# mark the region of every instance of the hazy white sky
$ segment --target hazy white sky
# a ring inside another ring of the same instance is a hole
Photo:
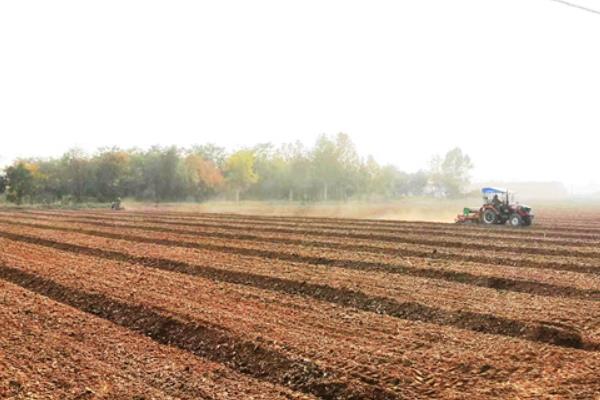
[[[559,180],[577,184],[598,183],[600,130],[600,16],[548,0],[306,1],[22,1],[0,2],[0,165],[20,156],[55,156],[74,146],[89,150],[108,145],[147,147],[153,144],[187,144],[209,142],[235,147],[269,141],[277,143],[300,139],[310,145],[320,133],[349,132],[361,152],[411,171],[426,166],[431,156],[458,145],[471,155],[476,165],[475,179]],[[577,3],[600,9],[600,0],[572,0]]]

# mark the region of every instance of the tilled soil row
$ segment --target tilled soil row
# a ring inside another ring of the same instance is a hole
[[[137,217],[153,216],[157,215],[179,220],[200,219],[252,220],[258,223],[295,224],[324,224],[329,226],[342,224],[350,226],[379,227],[389,227],[393,228],[406,225],[425,226],[451,226],[447,223],[424,221],[409,221],[385,219],[366,219],[331,217],[290,216],[249,214],[197,212],[171,211],[160,210],[158,211],[121,211],[118,215]],[[542,223],[529,229],[536,229],[538,225],[542,228],[557,228],[570,226],[582,228],[590,228],[594,231],[598,231],[597,224],[599,217],[574,219],[561,213],[558,215],[536,215],[535,220]],[[53,214],[85,214],[93,216],[115,214],[105,210],[67,211],[63,210],[56,212],[34,210],[31,212]],[[469,225],[464,228],[481,229],[488,229],[488,227]],[[518,232],[523,230],[519,228],[497,228]]]
[[[94,217],[101,216],[114,217],[118,216],[129,217],[153,217],[157,216],[177,220],[204,220],[208,219],[217,220],[252,220],[258,223],[293,224],[325,224],[330,226],[342,223],[346,225],[369,226],[375,225],[380,226],[394,226],[405,223],[414,224],[415,222],[408,221],[365,219],[322,217],[277,216],[254,215],[246,214],[224,213],[182,212],[179,211],[171,212],[163,210],[157,211],[121,211],[117,214],[104,210],[76,210],[72,211],[68,210],[51,211],[29,210],[19,210],[19,212],[46,215],[84,215]],[[427,224],[440,224],[436,223],[427,222]]]
[[[583,234],[592,234],[596,235],[600,234],[600,228],[598,228],[596,224],[585,224],[583,225],[560,222],[561,223],[548,223],[541,225],[541,224],[534,228],[534,230],[544,229],[553,230],[563,230],[567,232]]]
[[[301,241],[302,246],[329,248],[337,250],[362,251],[380,254],[385,253],[397,256],[431,258],[458,261],[463,261],[494,265],[506,265],[587,273],[596,275],[600,274],[600,267],[595,265],[526,258],[515,255],[498,255],[488,256],[474,253],[439,251],[437,249],[397,248],[386,250],[376,246],[332,243],[317,241]],[[361,266],[365,268],[381,268],[382,263],[365,262],[353,260],[333,259],[325,257],[318,257],[306,256],[296,253],[275,252],[256,248],[248,248],[184,240],[149,238],[143,236],[97,230],[71,226],[64,226],[37,224],[15,221],[0,221],[1,224],[79,233],[114,239],[123,239],[132,241],[190,248],[205,249],[217,251],[290,261],[296,261],[308,263],[341,266],[345,265],[354,266]],[[194,237],[202,237],[195,232]],[[266,240],[261,243],[268,243],[273,241]],[[397,264],[393,264],[392,269],[396,268]],[[300,243],[291,242],[294,246]],[[116,226],[110,226],[113,230]]]
[[[234,232],[194,230],[167,227],[163,225],[147,225],[120,223],[116,224],[99,221],[84,221],[66,218],[53,220],[68,223],[78,223],[115,228],[119,227],[169,233],[186,234],[242,240],[250,240],[268,242],[276,242],[302,246],[304,241],[285,238],[281,238],[279,234],[310,236],[318,238],[357,239],[382,242],[423,245],[447,248],[472,250],[474,248],[499,252],[518,252],[522,254],[550,256],[568,256],[600,260],[600,253],[593,245],[588,245],[586,250],[568,247],[545,246],[541,247],[539,242],[534,246],[519,240],[519,246],[511,245],[509,240],[501,243],[495,243],[487,237],[469,241],[461,241],[442,239],[431,239],[420,236],[421,232],[414,232],[404,235],[376,235],[357,233],[334,229],[328,230],[284,229],[258,228],[254,226],[243,226],[235,224],[195,224],[194,226],[202,228],[230,229]],[[381,252],[382,247],[372,246],[364,246],[356,250]],[[239,232],[245,232],[249,230],[273,235],[265,238],[258,235]],[[49,221],[45,219],[32,219],[36,221]],[[396,251],[387,247],[386,251]],[[180,225],[188,225],[188,223],[181,223]]]
[[[0,399],[85,399],[89,398],[108,399],[224,399],[254,398],[259,399],[306,399],[308,396],[238,374],[220,364],[189,356],[189,353],[170,346],[165,346],[104,320],[57,302],[4,280],[0,280],[0,345]]]
[[[522,243],[525,236],[529,244],[533,243],[543,245],[559,245],[573,247],[594,247],[600,245],[600,236],[593,236],[589,238],[580,234],[565,235],[533,230],[525,232],[521,231],[514,232],[505,231],[504,227],[492,227],[480,229],[474,231],[453,225],[445,224],[435,228],[421,226],[417,224],[397,228],[365,227],[353,225],[309,225],[294,223],[288,223],[282,227],[298,229],[303,227],[343,231],[348,230],[363,232],[371,232],[385,234],[406,234],[433,235],[470,240],[472,239],[481,240],[483,233],[486,240],[504,243],[518,242]],[[217,219],[208,219],[195,222],[189,221],[175,221],[171,219],[155,218],[109,218],[108,221],[120,223],[130,222],[137,224],[158,224],[164,226],[171,226],[196,227],[200,228],[207,227],[221,227],[225,226]],[[266,222],[256,222],[250,219],[243,220],[227,219],[227,223],[239,224],[240,229],[255,229],[258,225],[262,228],[280,228],[279,224],[273,224]],[[69,218],[57,216],[49,217],[45,215],[47,219],[60,220],[71,222],[82,222],[82,220],[99,221],[97,217],[78,216]]]
[[[600,300],[600,290],[590,290],[532,281],[491,276],[484,276],[468,273],[435,268],[413,267],[406,265],[389,265],[363,262],[365,263],[329,263],[330,266],[369,272],[378,271],[394,274],[405,275],[422,278],[438,279],[450,282],[454,282],[487,288],[539,295],[544,296],[564,298],[570,298],[596,301]],[[73,251],[93,255],[99,255],[100,249],[72,246],[68,244],[22,235],[0,231],[0,236],[8,239],[49,246],[63,250]],[[148,260],[137,257],[136,262],[146,265],[172,265],[174,261],[161,258],[152,258]],[[307,264],[319,264],[316,259]],[[243,279],[233,283],[243,283]],[[301,261],[295,257],[294,262]],[[103,257],[108,253],[102,253]],[[123,261],[127,258],[119,258]],[[211,267],[201,267],[209,269]]]
[[[569,227],[584,230],[577,233],[581,234],[588,230],[593,234],[600,235],[600,229],[594,221],[583,223],[572,222],[562,216],[556,217],[536,217],[535,222],[539,219],[543,223],[538,223],[526,229],[520,228],[513,228],[509,226],[459,225],[445,222],[392,220],[386,219],[361,219],[326,217],[275,216],[256,215],[248,214],[216,213],[176,212],[161,211],[125,212],[124,216],[152,216],[157,215],[176,220],[237,220],[254,221],[260,224],[297,225],[309,225],[314,227],[323,226],[346,226],[350,228],[356,228],[361,227],[367,229],[371,228],[394,229],[408,226],[437,228],[438,227],[455,227],[459,229],[487,230],[496,228],[501,231],[507,231],[519,234],[534,230],[550,230],[559,232]],[[107,210],[97,210],[99,211],[75,212],[80,214],[85,213],[91,215],[115,215]]]
[[[268,235],[267,241],[287,240],[288,244],[301,245],[302,241],[294,241],[290,239],[281,238],[280,234],[299,235],[305,237],[330,238],[343,240],[352,239],[358,239],[379,242],[411,244],[433,246],[445,248],[470,249],[476,248],[482,250],[489,250],[497,252],[517,252],[525,254],[551,256],[560,256],[565,255],[584,258],[600,259],[600,254],[592,243],[580,247],[587,247],[588,251],[570,247],[555,248],[556,246],[547,247],[547,243],[536,243],[534,247],[528,243],[524,246],[522,239],[516,239],[520,244],[516,246],[510,244],[514,240],[507,240],[503,238],[501,244],[494,243],[493,238],[486,237],[471,237],[471,241],[459,241],[443,239],[429,239],[421,236],[427,233],[420,230],[408,231],[406,235],[373,235],[342,231],[337,229],[324,230],[284,229],[257,228],[253,226],[244,226],[228,224],[211,224],[193,225],[199,228],[210,228],[232,230],[228,232],[220,232],[192,229],[170,228],[163,225],[140,225],[139,223],[129,224],[122,223],[114,224],[103,222],[95,221],[86,223],[100,226],[117,227],[121,226],[127,228],[149,230],[181,234],[204,235],[209,233],[226,239],[253,240],[266,239],[258,235],[239,232],[258,231]],[[371,248],[377,252],[383,248],[375,245]],[[74,219],[65,222],[80,223],[83,222]],[[185,223],[180,225],[189,225]]]
[[[587,220],[575,221],[577,220],[572,220],[563,216],[559,217],[561,222],[557,222],[557,218],[544,217],[536,217],[535,220],[539,221],[540,225],[547,226],[554,226],[561,225],[566,227],[587,228],[592,228],[597,227],[600,223],[600,219],[596,218]]]
[[[152,308],[164,306],[168,315],[185,315],[186,320],[210,321],[226,327],[240,337],[262,337],[286,354],[298,354],[337,371],[350,379],[372,379],[380,385],[412,398],[525,398],[530,397],[595,398],[598,392],[596,353],[450,328],[401,320],[321,303],[312,299],[220,283],[208,283],[204,278],[188,276],[75,254],[2,239],[6,251],[0,253],[9,264],[72,287],[83,287],[86,291],[104,293],[111,297]],[[224,255],[233,270],[237,259],[251,270],[253,261],[259,273],[269,275],[269,267],[285,269],[279,275],[285,277],[288,271],[284,263],[207,251],[131,243],[124,240],[104,240],[85,235],[46,231],[45,235],[55,240],[102,247],[142,256],[150,255],[188,261],[193,264],[199,259],[215,261],[215,266],[224,267],[220,260]],[[419,293],[429,284],[440,291],[431,297],[434,305],[448,297],[455,306],[463,300],[473,307],[487,295],[498,310],[509,311],[500,306],[502,301],[527,301],[527,296],[473,288],[470,295],[462,296],[457,291],[471,292],[467,288],[426,279],[411,279],[398,277],[390,287],[397,287],[400,291],[368,290],[385,296],[411,298],[410,281],[420,286]],[[519,307],[514,316],[546,316],[550,322],[572,326],[568,307],[588,309],[596,304],[531,297],[536,306]],[[314,272],[312,282],[321,283],[317,276],[320,272],[332,277],[325,282],[340,287],[357,287],[351,284],[336,284],[335,274],[340,280],[366,274],[339,270],[329,275],[325,266],[305,267]],[[583,278],[583,274],[540,271],[540,278],[559,284]],[[593,334],[595,321],[579,309],[576,327]],[[465,264],[423,259],[406,259],[416,265],[456,266],[460,269],[471,267]],[[386,273],[376,273],[369,286],[385,278]],[[518,278],[518,268],[499,268],[510,272],[513,278]],[[559,311],[548,314],[542,312],[544,304]],[[533,279],[537,279],[535,269],[523,269]],[[13,232],[28,234],[27,228],[11,228]],[[299,263],[295,277],[305,276]],[[493,275],[493,266],[478,268]],[[377,259],[360,253],[356,258]],[[429,297],[435,290],[424,290]],[[248,301],[257,303],[248,309]],[[274,251],[279,246],[265,246]],[[230,293],[239,291],[241,298]],[[335,252],[322,252],[335,257]],[[404,391],[414,387],[416,392]],[[166,237],[170,235],[146,235]]]
[[[528,302],[523,296],[515,295],[502,291],[497,292],[475,289],[471,292],[475,297],[463,295],[470,292],[468,287],[433,281],[427,285],[428,279],[409,279],[408,276],[388,277],[381,271],[376,274],[381,283],[369,278],[369,284],[353,284],[351,278],[343,285],[373,294],[397,299],[401,301],[414,301],[436,307],[438,303],[432,301],[437,295],[426,287],[437,286],[456,293],[452,297],[461,298],[468,310],[486,314],[493,314],[514,319],[526,318],[535,315],[546,315],[544,309],[552,310],[544,321],[562,322],[568,327],[575,327],[591,335],[591,340],[596,341],[598,332],[593,327],[597,326],[592,317],[596,304],[589,302],[585,304],[576,304],[568,301],[562,302],[544,298],[531,299],[531,307],[525,306]],[[289,256],[284,259],[272,257],[274,268],[284,271],[288,268],[280,263],[296,263],[301,262],[299,255],[313,260],[312,267],[306,268],[302,273],[302,265],[298,265],[298,275],[294,277],[298,281],[303,276],[314,283],[322,283],[319,279],[312,279],[308,276],[316,267],[328,275],[327,284],[339,286],[333,272],[328,272],[328,267],[333,267],[342,275],[353,275],[355,283],[362,282],[361,273],[351,272],[355,268],[340,266],[349,271],[345,273],[334,263],[341,260],[348,265],[356,264],[371,266],[375,265],[425,267],[457,270],[461,272],[470,272],[480,275],[494,276],[494,266],[473,265],[472,272],[469,265],[438,260],[410,259],[396,257],[388,257],[337,251],[325,251],[307,248],[301,249],[295,246],[284,246],[263,244],[257,245],[250,243],[224,243],[220,240],[200,240],[200,244],[207,244],[218,247],[203,248],[196,246],[178,246],[168,242],[160,247],[165,248],[170,258],[196,263],[193,252],[197,251],[197,257],[212,259],[220,266],[219,258],[227,256],[232,266],[224,268],[236,269],[236,262],[245,263],[241,259],[237,261],[229,256],[257,258],[256,266],[269,264],[253,252],[221,252],[223,245],[246,249],[268,251],[277,254],[285,254]],[[571,273],[567,274],[552,270],[542,271],[536,274],[535,269],[523,268],[523,274],[533,281],[551,276],[556,277],[549,282],[561,285],[569,285],[570,280],[586,279],[584,274]],[[173,235],[163,234],[147,234],[124,230],[121,234],[141,236],[147,239],[170,240],[176,239]],[[131,247],[147,248],[155,257],[162,257],[162,253],[153,250],[155,243],[151,241],[133,241]],[[94,237],[77,233],[80,237],[69,235],[75,243],[96,247]],[[519,268],[504,266],[497,268],[499,276],[509,269],[513,279],[519,279]],[[568,307],[574,307],[578,310],[589,309],[587,318],[584,313],[577,312],[578,324],[567,311]],[[121,239],[121,246],[115,247],[107,243],[107,247],[128,252],[127,239]],[[268,269],[260,268],[254,270],[252,264],[246,264],[251,271],[266,275],[271,275]],[[518,301],[520,312],[514,312],[506,306],[512,301]],[[464,309],[459,301],[452,301],[452,309],[459,310]],[[62,241],[59,233],[48,230],[53,239]],[[418,290],[411,296],[410,282],[413,281]],[[598,286],[584,284],[580,288],[597,290]],[[197,244],[196,237],[179,238]],[[176,248],[183,253],[188,253],[189,257],[181,259]],[[598,282],[598,276],[589,276],[590,282]],[[400,285],[387,285],[386,281],[396,281]],[[401,293],[406,293],[409,297],[396,298]],[[23,227],[17,232],[28,233]],[[145,253],[136,251],[137,255],[146,255]],[[379,291],[384,287],[389,287],[389,290]],[[323,263],[326,259],[332,261],[328,264]],[[284,274],[277,274],[281,277],[288,277]]]
[[[488,335],[436,325],[405,321],[381,315],[340,307],[301,296],[294,296],[223,283],[216,283],[200,278],[153,269],[145,269],[135,264],[107,260],[1,239],[0,243],[6,250],[0,257],[7,264],[38,276],[92,293],[100,293],[128,304],[134,303],[183,320],[224,327],[239,337],[250,337],[253,342],[264,343],[294,359],[312,360],[324,370],[334,370],[343,381],[355,387],[374,386],[387,389],[403,398],[456,398],[458,393],[471,393],[476,398],[478,393],[501,394],[523,392],[518,388],[506,387],[504,380],[533,382],[534,387],[546,387],[546,383],[536,374],[543,364],[528,358],[535,351],[563,362],[552,365],[554,370],[563,372],[562,377],[577,377],[589,382],[597,362],[585,351],[494,335]],[[564,378],[560,393],[581,392]],[[488,363],[494,364],[494,371],[479,376],[480,370],[488,372]],[[524,362],[511,360],[518,353]],[[595,385],[586,384],[586,390]],[[438,361],[431,364],[432,356]]]
[[[487,238],[503,241],[522,241],[525,236],[529,242],[536,241],[546,244],[557,244],[591,246],[600,242],[600,232],[596,234],[568,233],[563,228],[549,229],[545,227],[538,227],[523,229],[512,229],[505,226],[495,226],[489,227],[469,225],[458,225],[438,223],[428,223],[401,221],[382,221],[365,224],[356,222],[349,223],[345,220],[334,222],[324,223],[317,221],[306,222],[302,221],[262,221],[254,217],[210,215],[199,217],[167,217],[161,213],[148,213],[125,216],[103,213],[79,213],[33,212],[29,211],[22,214],[60,218],[77,218],[87,220],[98,221],[99,217],[103,220],[122,222],[126,221],[135,222],[147,222],[178,226],[199,227],[222,227],[224,222],[242,228],[252,227],[272,231],[288,229],[308,229],[365,232],[371,232],[381,234],[430,234],[464,238],[480,238],[483,232]],[[392,222],[398,226],[390,227],[385,222]]]
[[[380,388],[372,387],[369,392],[357,392],[355,388],[350,388],[346,383],[335,380],[335,372],[323,370],[311,362],[299,359],[295,360],[257,343],[239,338],[218,327],[189,322],[165,315],[158,310],[117,300],[100,293],[92,293],[66,286],[49,279],[0,263],[0,278],[51,299],[104,319],[149,337],[159,343],[177,347],[209,360],[222,363],[244,374],[295,390],[325,399],[352,399],[356,398],[393,399],[397,396]]]
[[[599,302],[571,298],[542,296],[465,285],[461,283],[389,273],[379,270],[362,270],[319,264],[312,264],[209,250],[129,241],[124,239],[104,239],[91,235],[79,233],[6,226],[3,231],[89,247],[121,252],[135,256],[147,256],[204,265],[232,271],[250,272],[255,274],[341,288],[348,288],[366,293],[371,296],[390,298],[400,302],[414,302],[451,310],[465,310],[483,314],[490,314],[531,323],[558,324],[563,327],[580,332],[586,341],[600,342],[599,327],[594,318]],[[241,242],[230,244],[244,248],[254,248],[320,258],[337,259],[341,256],[348,260],[388,265],[399,265],[407,267],[446,270],[460,273],[465,272],[484,277],[501,277],[519,280],[523,279],[586,290],[597,290],[600,286],[600,276],[571,272],[502,266],[494,266],[472,263],[458,263],[442,260],[415,258],[403,258],[306,248],[302,249],[293,246],[265,245],[256,246]],[[169,234],[140,235],[149,238],[172,238]],[[207,243],[222,245],[220,240],[202,240]],[[445,293],[441,303],[437,300],[441,293]],[[123,231],[127,234],[135,234],[135,231]],[[192,236],[188,240],[195,241]]]
[[[198,276],[215,281],[246,285],[261,289],[273,290],[288,294],[299,294],[319,300],[402,319],[443,325],[480,332],[515,337],[528,340],[548,343],[565,347],[582,348],[595,351],[600,347],[594,343],[585,343],[579,333],[572,330],[543,324],[532,324],[491,315],[465,311],[453,311],[441,309],[413,302],[405,302],[401,303],[389,298],[370,296],[362,292],[348,289],[334,288],[327,285],[318,285],[248,273],[230,271],[165,259],[148,257],[136,257],[125,253],[58,242],[40,238],[1,232],[0,235],[8,239],[49,247],[61,250],[119,261],[131,262],[148,267]]]

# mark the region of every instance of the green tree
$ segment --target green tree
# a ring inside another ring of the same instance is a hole
[[[350,194],[358,188],[356,184],[360,165],[360,161],[354,145],[347,134],[339,133],[334,140],[325,135],[319,137],[312,153],[312,162],[314,170],[314,176],[318,183],[322,188],[322,197],[326,202],[330,196],[330,192],[333,188],[337,193],[337,197],[345,199]]]
[[[32,200],[36,202],[50,203],[61,199],[64,193],[63,186],[61,180],[61,171],[59,169],[59,163],[55,160],[49,159],[47,160],[32,160],[28,163],[30,171],[32,172],[34,181],[34,187],[32,195]]]
[[[330,188],[336,181],[340,173],[340,166],[337,158],[335,142],[325,135],[321,135],[318,139],[312,152],[312,163],[314,170],[315,181],[322,186],[322,199],[326,201],[329,199],[329,192]]]
[[[444,158],[437,156],[432,159],[431,164],[431,178],[434,189],[438,194],[450,197],[455,197],[461,194],[465,189],[469,182],[469,176],[473,166],[469,156],[463,153],[460,148],[454,148],[446,153]]]
[[[383,194],[384,190],[383,173],[382,169],[373,157],[368,156],[366,162],[360,163],[356,180],[357,188],[356,192],[360,194],[363,197],[369,198],[373,195],[378,194]]]
[[[122,186],[129,164],[129,153],[115,148],[103,151],[94,158],[95,174],[95,187],[99,201],[112,201],[124,195]]]
[[[409,182],[410,178],[409,174],[399,170],[399,169],[392,165],[387,165],[380,168],[379,174],[376,177],[375,189],[377,193],[381,193],[384,197],[391,198],[395,198],[409,194]]]
[[[424,195],[430,178],[428,173],[422,170],[416,171],[418,172],[413,173],[408,176],[408,185],[406,194],[414,196],[420,196]]]
[[[285,164],[285,178],[283,179],[284,185],[288,193],[288,200],[293,201],[298,196],[303,201],[308,200],[308,193],[311,187],[313,178],[311,160],[307,150],[306,150],[301,142],[296,142],[284,146],[281,150]]]
[[[2,175],[0,175],[0,195],[5,193],[6,190],[7,182],[6,176]]]
[[[161,201],[181,199],[185,197],[186,193],[186,169],[179,149],[173,146],[166,148],[156,146],[141,155],[135,164],[135,170],[134,175],[139,176],[142,182],[139,192],[139,195],[144,198],[152,198],[157,202]]]
[[[225,163],[225,173],[226,181],[231,189],[234,191],[236,201],[239,201],[241,192],[247,190],[250,186],[258,181],[258,176],[254,170],[255,158],[254,152],[250,150],[240,150],[230,156]]]
[[[30,181],[25,184],[26,188],[23,196],[19,196],[16,192],[10,197],[15,199],[19,197],[22,202],[26,196],[31,203],[37,202],[50,203],[55,201],[61,199],[65,192],[62,181],[63,171],[60,170],[60,163],[55,159],[29,159],[27,160],[21,160],[13,165],[13,180],[17,179],[23,181]],[[5,183],[8,187],[8,176]],[[26,173],[21,169],[25,169],[29,172]],[[21,189],[15,188],[19,192]]]
[[[33,194],[34,186],[34,179],[32,171],[29,169],[27,164],[23,162],[18,162],[17,164],[9,167],[6,170],[7,200],[19,205],[23,203],[24,198]]]
[[[65,193],[69,194],[77,203],[82,202],[84,197],[94,192],[93,183],[93,174],[91,162],[82,150],[78,149],[72,149],[63,155],[60,161],[61,165],[61,179],[63,183]]]
[[[248,195],[256,198],[269,199],[280,199],[285,197],[288,190],[289,178],[287,175],[287,163],[282,148],[276,148],[270,143],[256,145],[252,150],[255,157],[254,170],[258,177],[257,181],[248,191]]]
[[[348,134],[342,133],[338,133],[336,136],[336,148],[338,161],[341,167],[341,175],[339,178],[338,188],[339,198],[346,200],[347,198],[358,190],[358,173],[361,165],[361,161],[355,146]]]

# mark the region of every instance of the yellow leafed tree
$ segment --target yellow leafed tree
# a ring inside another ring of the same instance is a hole
[[[255,154],[249,150],[241,150],[231,155],[226,161],[225,170],[226,180],[231,189],[235,192],[235,197],[236,201],[239,201],[241,192],[246,190],[253,184],[257,182],[259,178],[254,169],[255,159]]]

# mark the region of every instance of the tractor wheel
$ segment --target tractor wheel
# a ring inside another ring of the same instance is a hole
[[[483,213],[481,217],[483,223],[489,225],[496,223],[497,219],[497,215],[496,212],[490,209],[486,209]]]
[[[509,222],[512,227],[518,227],[522,225],[523,225],[523,220],[521,216],[517,214],[512,214],[509,219]]]
[[[527,216],[522,218],[523,224],[523,226],[530,226],[532,224],[532,220],[531,217]]]

